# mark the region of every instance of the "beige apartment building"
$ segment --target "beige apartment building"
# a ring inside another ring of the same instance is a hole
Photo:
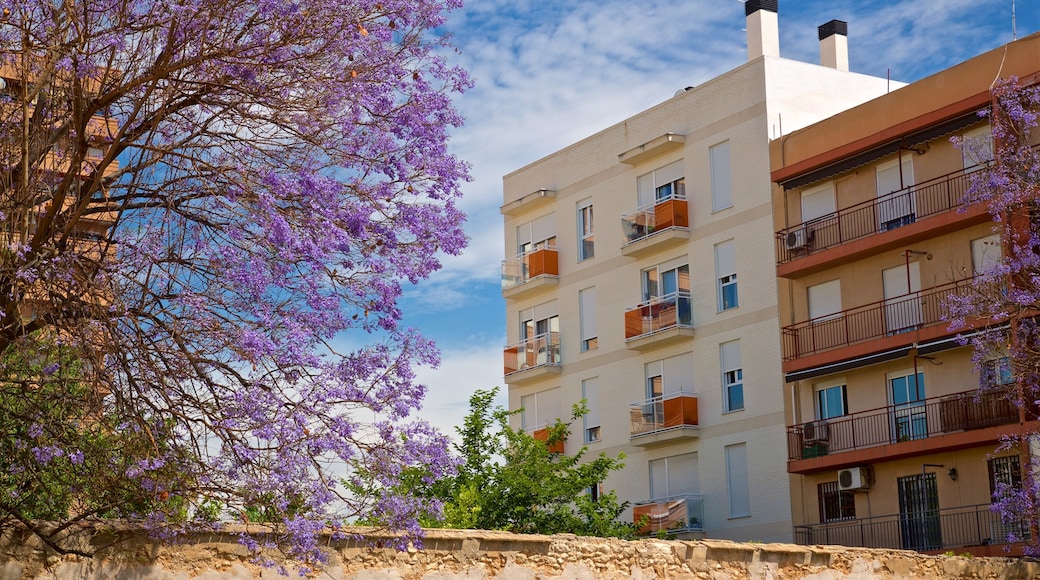
[[[1001,256],[1002,242],[985,207],[965,207],[962,197],[970,181],[991,158],[990,129],[978,111],[989,106],[991,84],[999,77],[1035,78],[1040,71],[1040,37],[1034,34],[771,142],[775,243],[787,448],[795,542],[1003,555],[1009,532],[1027,538],[1031,531],[1025,522],[1003,522],[989,508],[995,486],[1020,482],[1019,451],[995,452],[1001,435],[1019,429],[1037,430],[1035,411],[1016,407],[1009,394],[1013,386],[1006,359],[995,353],[977,369],[970,348],[962,345],[945,319],[944,298],[972,289],[974,275]],[[965,137],[977,144],[969,154],[951,144],[951,136]]]
[[[780,352],[768,140],[881,95],[901,84],[849,72],[845,22],[833,21],[819,28],[822,66],[780,58],[777,2],[747,1],[748,62],[712,80],[682,90],[660,104],[504,176],[505,255],[503,281],[509,344],[504,347],[504,371],[511,409],[523,408],[517,423],[537,436],[557,417],[568,418],[572,405],[585,399],[590,413],[573,426],[568,453],[587,445],[591,454],[625,452],[625,468],[608,479],[606,486],[634,505],[627,516],[649,523],[643,531],[766,541],[790,541],[793,536],[787,457],[785,399]]]

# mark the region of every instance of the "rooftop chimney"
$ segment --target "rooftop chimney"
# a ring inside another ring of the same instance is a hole
[[[827,23],[818,27],[818,34],[820,43],[821,65],[843,71],[849,71],[847,32],[847,23],[840,20],[832,20]]]
[[[778,8],[778,0],[747,0],[745,4],[748,56],[749,62],[763,56],[779,57]]]

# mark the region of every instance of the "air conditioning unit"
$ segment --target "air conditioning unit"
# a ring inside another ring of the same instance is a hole
[[[803,441],[807,444],[822,442],[827,442],[829,439],[829,427],[826,421],[811,421],[803,424],[802,431]]]
[[[839,490],[844,491],[865,490],[869,488],[872,482],[872,474],[869,467],[855,467],[847,469],[838,470],[838,486]]]
[[[812,231],[804,227],[790,232],[786,235],[785,242],[786,250],[791,251],[800,250],[806,248],[812,238]]]

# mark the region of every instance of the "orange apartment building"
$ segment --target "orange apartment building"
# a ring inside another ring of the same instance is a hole
[[[1030,533],[1027,523],[1004,523],[990,508],[993,487],[999,482],[1015,484],[1024,458],[1016,451],[996,452],[1002,434],[1019,429],[1037,429],[1036,415],[1019,409],[1007,395],[1012,386],[1005,359],[995,356],[976,370],[970,346],[962,346],[944,316],[944,297],[970,289],[974,273],[1001,254],[1001,242],[985,206],[966,207],[961,200],[973,173],[985,170],[986,159],[966,154],[950,142],[953,135],[989,143],[989,125],[977,112],[990,104],[990,85],[999,77],[1029,78],[1040,72],[1040,35],[1033,34],[771,142],[771,164],[788,460],[795,542],[1003,555],[1009,531],[1026,538]],[[980,396],[980,381],[990,385]]]

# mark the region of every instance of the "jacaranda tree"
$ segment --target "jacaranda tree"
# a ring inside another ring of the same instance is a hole
[[[974,348],[974,358],[983,378],[980,389],[984,391],[1011,382],[1015,388],[1010,390],[1024,420],[1035,419],[1040,408],[1040,226],[1040,157],[1032,138],[1040,109],[1040,86],[1021,86],[1016,78],[996,82],[992,90],[992,107],[983,113],[990,119],[992,142],[961,142],[960,146],[970,155],[981,160],[990,160],[985,169],[974,175],[967,196],[968,203],[985,204],[989,209],[1001,240],[1001,256],[977,275],[971,291],[948,299],[952,328],[959,329]],[[1040,513],[1040,434],[1024,429],[1010,429],[1002,443],[1002,450],[1018,450],[1022,458],[1019,471],[1001,474],[994,495],[994,508],[1005,522],[1010,541],[1027,541],[1027,553],[1040,554],[1040,541],[1036,528]]]
[[[435,478],[452,469],[444,437],[411,416],[425,392],[414,380],[413,365],[437,363],[434,345],[398,322],[401,284],[420,281],[438,268],[437,253],[458,254],[465,242],[456,199],[468,168],[447,151],[449,130],[461,122],[449,99],[469,85],[466,73],[445,63],[442,24],[459,0],[87,0],[72,2],[29,0],[6,5],[0,14],[0,357],[0,530],[27,529],[57,551],[84,551],[72,536],[82,523],[97,517],[136,518],[166,532],[206,521],[261,519],[276,526],[270,540],[301,561],[317,558],[315,535],[322,527],[344,525],[357,515],[414,536],[418,500],[393,493],[402,470],[420,466]]]

